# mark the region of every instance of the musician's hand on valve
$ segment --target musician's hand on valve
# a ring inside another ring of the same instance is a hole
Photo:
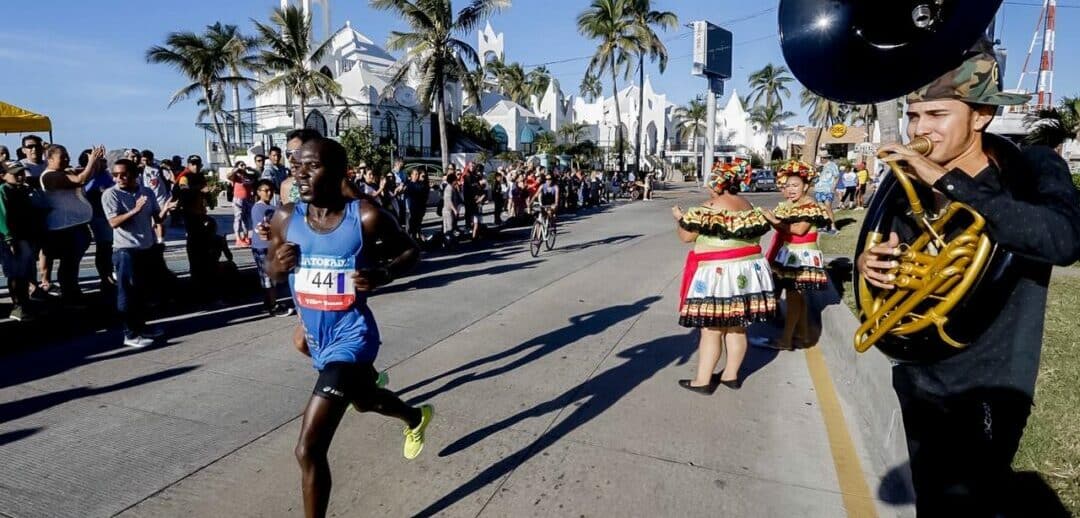
[[[920,153],[898,144],[887,144],[880,147],[878,151],[878,158],[886,162],[892,162],[901,161],[905,163],[904,169],[913,174],[915,178],[930,187],[949,171]]]
[[[896,259],[901,253],[899,248],[900,242],[897,233],[892,232],[888,241],[877,245],[865,251],[857,257],[856,266],[861,275],[872,285],[884,289],[894,289],[895,287],[892,283],[895,279],[895,275],[888,272],[899,265]]]

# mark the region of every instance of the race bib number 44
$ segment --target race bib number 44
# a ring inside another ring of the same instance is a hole
[[[301,257],[294,279],[294,288],[298,304],[306,308],[323,311],[341,311],[349,309],[357,299],[351,275],[355,272],[355,258],[346,258],[312,255]]]

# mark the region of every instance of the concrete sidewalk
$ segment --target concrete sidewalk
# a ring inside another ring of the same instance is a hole
[[[738,392],[723,387],[711,397],[690,393],[675,383],[693,374],[697,334],[676,324],[679,275],[686,248],[674,238],[668,209],[676,200],[685,207],[697,196],[683,191],[664,193],[667,199],[633,204],[561,227],[557,248],[533,260],[520,245],[434,259],[459,262],[436,275],[419,277],[392,287],[372,301],[385,341],[377,366],[390,369],[390,388],[413,402],[432,402],[437,410],[424,453],[413,462],[401,458],[401,424],[376,415],[346,414],[330,452],[335,485],[329,511],[336,516],[848,516],[824,419],[804,352],[784,352],[752,347],[744,368],[745,385]],[[298,416],[316,378],[308,363],[287,346],[293,319],[252,320],[241,314],[222,316],[222,322],[181,321],[168,326],[173,345],[141,351],[118,349],[94,338],[13,357],[0,388],[0,464],[0,513],[21,516],[290,516],[302,515],[299,474],[293,454],[300,423]],[[883,503],[872,503],[882,515],[891,513]],[[875,474],[862,474],[876,488]]]

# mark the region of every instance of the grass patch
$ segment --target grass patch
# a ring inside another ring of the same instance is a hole
[[[851,273],[850,268],[854,267],[855,250],[865,211],[838,210],[833,213],[840,232],[835,235],[820,234],[819,244],[827,259],[846,258],[849,262],[845,265],[841,262],[834,263],[836,277],[843,279],[842,288],[842,296],[845,303],[854,313],[855,309],[854,291],[852,290]]]
[[[1034,407],[1014,463],[1016,470],[1036,470],[1056,492],[1070,512],[1080,517],[1080,393],[1076,386],[1076,380],[1080,379],[1080,332],[1076,325],[1075,312],[1080,305],[1080,279],[1069,276],[1060,275],[1052,278],[1048,295],[1040,370],[1036,391]]]
[[[1080,278],[1069,275],[1055,275],[1050,282],[1045,318],[1042,355],[1034,407],[1013,466],[1017,471],[1037,471],[1053,489],[1071,513],[1080,517],[1080,391],[1076,386],[1076,380],[1080,380],[1080,329],[1076,324],[1076,312],[1080,305]],[[865,211],[838,211],[835,215],[842,232],[834,236],[822,234],[818,242],[826,256],[832,258],[848,258],[853,264],[856,242]],[[854,313],[854,294],[849,272],[843,272],[843,300]]]

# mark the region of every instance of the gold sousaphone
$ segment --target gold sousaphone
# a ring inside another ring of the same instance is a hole
[[[781,0],[779,10],[781,47],[791,72],[807,88],[822,97],[846,104],[869,104],[896,99],[920,88],[961,64],[974,44],[980,39],[1000,6],[1002,0],[893,0],[885,3],[853,0]],[[877,290],[855,271],[856,301],[861,322],[855,337],[855,349],[862,353],[874,345],[896,361],[926,361],[952,354],[964,347],[973,335],[969,317],[963,310],[964,302],[984,279],[987,270],[1001,271],[1010,258],[997,249],[986,234],[984,218],[971,207],[953,201],[937,214],[924,210],[925,203],[933,203],[934,195],[927,187],[913,183],[901,163],[889,163],[893,173],[882,182],[867,211],[857,248],[857,254],[886,240],[895,217],[905,213],[916,222],[912,238],[904,242],[894,270],[896,290]],[[919,138],[907,146],[927,156],[933,148],[929,139]],[[1008,146],[1002,139],[988,135],[995,147]]]

